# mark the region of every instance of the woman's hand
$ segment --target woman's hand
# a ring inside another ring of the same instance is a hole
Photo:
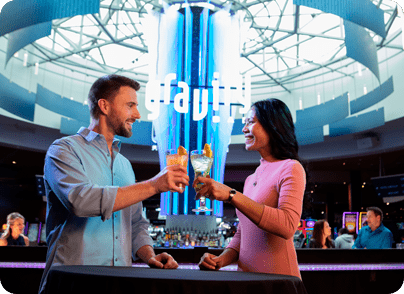
[[[197,184],[201,183],[203,184],[199,190],[197,192],[196,196],[196,200],[200,199],[201,195],[212,200],[226,201],[229,197],[229,195],[231,188],[212,179],[211,179],[209,175],[206,177],[198,177],[194,180],[193,185],[194,189],[195,188]]]
[[[222,266],[223,268],[223,262],[222,258],[209,253],[205,253],[202,257],[198,265],[201,270],[219,270]]]

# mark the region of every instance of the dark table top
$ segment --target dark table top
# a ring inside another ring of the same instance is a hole
[[[211,294],[218,293],[222,294],[245,293],[276,293],[307,294],[302,281],[298,277],[272,274],[219,271],[206,271],[181,269],[169,270],[145,268],[123,267],[91,266],[58,266],[52,268],[48,278],[47,293],[129,293],[127,292],[144,294],[153,293],[171,293],[175,294],[188,293],[204,293]]]

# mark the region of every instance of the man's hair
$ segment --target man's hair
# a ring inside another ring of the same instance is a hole
[[[373,211],[375,215],[376,216],[380,216],[380,221],[383,221],[383,213],[381,209],[377,207],[369,207],[365,210],[369,211]]]
[[[347,234],[349,233],[348,229],[345,227],[341,228],[340,228],[338,232],[340,235]]]
[[[91,117],[95,118],[99,118],[101,111],[98,105],[98,102],[101,98],[112,102],[122,86],[128,86],[132,88],[136,91],[140,90],[140,86],[138,82],[130,78],[118,75],[112,74],[110,75],[106,75],[101,77],[94,82],[89,92],[88,97],[89,106],[90,112]]]

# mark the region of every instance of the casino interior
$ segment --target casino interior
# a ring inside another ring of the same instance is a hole
[[[404,207],[404,23],[404,2],[384,0],[244,0],[89,0],[84,2],[61,0],[2,0],[0,4],[0,161],[0,233],[7,229],[7,215],[16,211],[25,217],[24,233],[29,239],[29,247],[10,246],[0,247],[0,280],[3,288],[12,293],[37,293],[46,258],[46,216],[47,202],[43,176],[44,158],[49,145],[57,139],[73,134],[90,123],[87,95],[94,81],[105,74],[118,74],[137,80],[142,88],[137,92],[141,119],[133,124],[133,137],[121,138],[121,152],[131,163],[138,182],[150,179],[166,166],[166,151],[182,145],[190,152],[210,143],[214,154],[210,177],[242,192],[246,177],[253,173],[261,161],[258,152],[246,152],[242,130],[251,104],[262,99],[277,98],[286,103],[293,117],[300,156],[306,163],[309,176],[304,197],[302,217],[293,238],[305,291],[310,294],[323,293],[393,293],[404,289]],[[153,239],[155,252],[168,252],[178,261],[181,270],[191,270],[196,280],[200,278],[197,264],[205,251],[219,255],[235,235],[239,221],[233,204],[207,200],[206,205],[211,211],[193,212],[199,205],[193,187],[186,187],[183,194],[168,192],[155,195],[143,201],[143,216],[150,222],[149,233]],[[380,207],[384,215],[383,224],[393,233],[392,249],[315,249],[307,247],[317,220],[326,219],[332,228],[331,238],[336,239],[339,228],[346,227],[356,233],[366,224],[366,207]],[[247,287],[252,287],[260,275],[246,276]],[[146,265],[134,260],[133,270],[145,269]],[[222,270],[235,273],[238,265],[232,264]],[[211,291],[205,282],[197,294]],[[188,163],[190,184],[193,180],[193,167]],[[220,293],[242,293],[228,287]],[[112,272],[110,277],[117,278],[128,273]]]

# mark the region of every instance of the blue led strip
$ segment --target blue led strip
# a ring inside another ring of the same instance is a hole
[[[39,39],[43,37],[47,36],[51,34],[52,24],[51,20],[50,22],[46,22],[20,29],[10,33],[9,34],[7,45],[6,58],[5,67],[12,56],[21,49]]]
[[[387,97],[394,92],[393,77],[391,76],[390,78],[381,85],[372,91],[350,102],[350,109],[352,115],[372,106],[381,101]]]
[[[369,0],[293,0],[293,4],[297,5],[301,5],[321,10],[321,11],[337,15],[344,19],[355,23],[361,26],[368,28],[382,37],[385,38],[386,34],[384,22],[384,12],[375,5]]]
[[[20,117],[27,120],[34,121],[35,103],[36,98],[36,94],[27,90],[13,82],[12,82],[4,76],[0,74],[0,108]]]
[[[1,36],[19,29],[50,21],[61,18],[70,17],[77,15],[94,14],[99,13],[100,4],[100,0],[88,0],[84,1],[70,0],[14,0],[5,4],[0,13],[0,36]]]
[[[329,125],[329,137],[335,137],[348,134],[351,134],[364,131],[381,126],[385,124],[384,108],[383,107],[376,110],[365,113],[357,116],[353,116],[340,121]]]
[[[344,20],[344,24],[345,34],[346,56],[351,58],[361,63],[366,67],[370,69],[380,82],[379,66],[377,52],[377,47],[369,33],[361,26],[349,21]]]

